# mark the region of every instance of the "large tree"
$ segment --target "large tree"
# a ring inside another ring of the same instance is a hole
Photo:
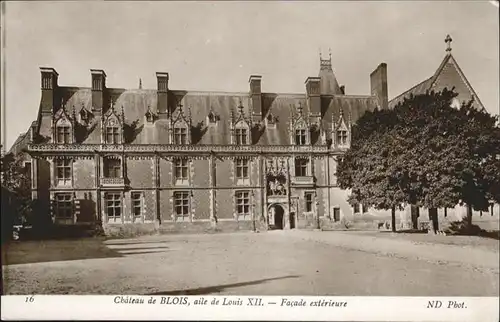
[[[434,230],[438,230],[437,209],[455,206],[460,203],[466,203],[470,208],[481,209],[487,207],[488,199],[498,200],[500,161],[497,157],[500,153],[500,139],[499,129],[495,127],[495,118],[483,111],[475,110],[472,101],[464,103],[457,109],[451,107],[451,101],[458,95],[452,91],[445,89],[440,92],[430,92],[408,98],[391,110],[369,112],[359,119],[353,130],[353,144],[338,167],[339,184],[343,188],[351,189],[350,203],[359,202],[371,205],[378,209],[392,209],[393,232],[395,228],[395,207],[408,204],[429,208],[429,216],[432,221]]]
[[[0,169],[1,171],[1,180],[2,190],[9,194],[10,198],[10,206],[8,214],[2,214],[2,215],[11,217],[8,219],[19,223],[25,222],[30,220],[32,202],[31,197],[31,183],[30,170],[23,165],[23,159],[11,153],[7,153],[1,157]]]

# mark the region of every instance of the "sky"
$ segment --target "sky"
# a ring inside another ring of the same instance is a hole
[[[431,2],[409,1],[387,2],[383,1],[231,2],[159,2],[43,1],[31,2],[14,1],[5,3],[2,21],[3,44],[2,65],[4,86],[2,90],[2,125],[7,124],[1,141],[8,149],[22,132],[36,119],[40,100],[40,67],[54,67],[59,74],[59,85],[90,87],[90,69],[105,69],[108,87],[137,88],[141,77],[143,88],[156,89],[156,72],[169,72],[169,88],[174,89],[248,92],[248,77],[253,74],[262,75],[263,92],[305,93],[304,81],[309,76],[317,76],[319,71],[319,50],[326,58],[330,47],[334,72],[340,84],[345,85],[347,94],[369,95],[370,91],[369,75],[382,61],[388,65],[389,99],[432,75],[445,55],[445,36],[450,33],[452,39],[452,53],[486,108],[492,114],[499,114],[499,25],[498,4],[490,1],[439,1]]]

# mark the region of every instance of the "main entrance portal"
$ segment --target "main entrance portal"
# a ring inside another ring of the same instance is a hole
[[[283,219],[284,215],[284,211],[283,207],[279,205],[275,205],[275,221],[274,223],[275,229],[283,229],[284,223]]]
[[[272,229],[276,229],[280,230],[284,229],[285,225],[285,211],[282,205],[278,204],[275,204],[270,206],[268,214],[268,220],[269,228]]]

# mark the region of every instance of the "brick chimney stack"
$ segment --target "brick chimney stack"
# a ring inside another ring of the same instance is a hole
[[[262,98],[261,83],[262,77],[257,75],[251,75],[249,79],[250,89],[250,96],[254,115],[256,116],[260,116],[262,118],[263,111],[262,110]]]
[[[103,70],[97,69],[91,69],[92,93],[92,108],[94,112],[101,113],[105,112],[104,108],[108,105],[105,101],[106,79],[106,74]]]
[[[388,109],[388,93],[387,70],[387,63],[381,63],[370,75],[371,95],[376,96],[379,102],[381,109]]]
[[[48,67],[40,67],[41,77],[41,108],[42,114],[52,114],[56,106],[57,99],[58,77],[59,75],[54,68]]]
[[[169,74],[165,72],[156,72],[157,82],[157,109],[160,115],[160,118],[164,115],[168,114],[168,88]]]

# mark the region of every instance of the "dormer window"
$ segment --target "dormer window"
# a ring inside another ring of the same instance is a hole
[[[337,130],[337,141],[338,145],[342,146],[346,146],[348,143],[348,135],[347,130]]]
[[[123,105],[122,107],[122,111],[120,116],[117,115],[114,108],[114,106],[111,102],[111,107],[106,113],[105,117],[104,117],[102,122],[102,126],[104,130],[101,139],[104,143],[109,144],[119,144],[123,143],[123,137],[124,115]]]
[[[191,134],[192,126],[191,111],[189,107],[187,111],[187,115],[185,115],[182,106],[179,101],[176,116],[172,116],[171,121],[171,133],[170,131],[171,139],[171,143],[178,145],[186,145],[191,143]]]
[[[150,106],[148,106],[148,108],[145,114],[145,119],[146,123],[154,123],[157,117],[151,110]]]
[[[188,144],[188,133],[187,128],[183,127],[176,127],[175,129],[174,127],[173,140],[174,144],[180,145],[184,145]]]
[[[58,125],[56,129],[56,139],[57,143],[64,144],[72,143],[71,142],[71,127],[69,126],[62,125]]]
[[[219,119],[219,116],[217,115],[212,111],[211,110],[207,116],[207,123],[210,124],[215,125]]]
[[[295,144],[298,145],[306,145],[307,137],[307,133],[305,129],[299,129],[295,130]]]
[[[251,144],[250,136],[250,130],[252,126],[251,120],[246,117],[243,108],[241,101],[240,102],[238,108],[239,111],[236,119],[232,110],[231,113],[231,132],[232,137],[231,140],[233,144],[238,145],[247,145]]]
[[[120,143],[119,136],[119,127],[111,125],[108,125],[106,128],[106,143],[109,144],[118,144]]]
[[[291,145],[301,145],[299,146],[310,144],[310,126],[308,121],[303,117],[302,111],[302,105],[299,103],[297,110],[298,113],[293,115],[292,121],[290,125],[289,136]]]
[[[336,122],[332,114],[332,139],[334,140],[334,144],[339,147],[348,147],[350,143],[350,116],[347,121],[344,117],[343,111],[341,108],[339,118]]]
[[[82,108],[79,113],[80,119],[80,123],[86,126],[90,124],[92,120],[93,116],[93,114],[84,107],[86,106],[82,106]]]
[[[235,136],[236,142],[234,142],[238,145],[246,145],[248,141],[248,133],[247,129],[241,128],[237,128],[239,129],[235,129]]]
[[[272,128],[274,128],[276,126],[277,118],[271,114],[270,112],[266,118],[267,127]]]

